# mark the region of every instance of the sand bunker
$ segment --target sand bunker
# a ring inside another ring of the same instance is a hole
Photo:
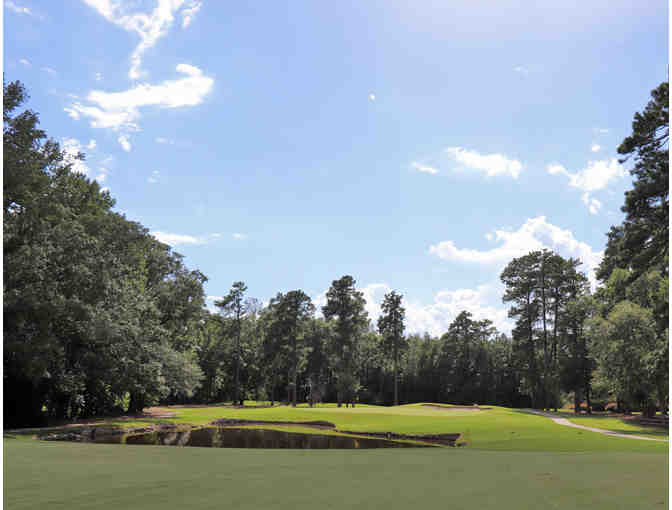
[[[433,405],[428,404],[424,404],[423,407],[441,410],[450,412],[451,411],[474,411],[489,410],[492,409],[488,407],[470,406],[451,406],[449,407]]]

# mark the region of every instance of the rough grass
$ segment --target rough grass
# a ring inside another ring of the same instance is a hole
[[[566,418],[571,422],[580,425],[597,428],[628,435],[635,435],[659,439],[669,439],[669,430],[664,428],[657,427],[645,426],[625,420],[619,417],[594,415],[576,415],[573,413],[558,413],[558,416]]]
[[[295,451],[287,450],[254,450],[61,443],[4,439],[4,506],[13,510],[41,508],[74,510],[141,509],[151,510],[236,508],[241,510],[264,508],[288,509],[377,508],[388,510],[415,508],[435,508],[516,510],[544,508],[603,509],[666,508],[668,503],[668,467],[666,455],[637,453],[566,453],[512,452],[433,448],[424,449]]]

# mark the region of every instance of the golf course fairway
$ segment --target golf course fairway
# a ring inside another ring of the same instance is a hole
[[[393,408],[359,407],[352,409],[327,407],[315,409],[278,407],[270,409],[233,409],[224,407],[168,408],[175,416],[160,420],[196,424],[224,417],[277,421],[304,421],[320,419],[335,423],[338,429],[424,434],[462,432],[470,444],[461,448],[439,448],[352,450],[278,450],[119,445],[37,441],[26,435],[6,433],[4,441],[4,502],[6,508],[103,509],[130,508],[156,509],[257,508],[303,509],[354,508],[415,509],[439,507],[492,509],[559,508],[666,508],[668,503],[668,443],[620,438],[559,426],[549,419],[497,407],[480,411],[445,411],[418,405]],[[152,418],[125,423],[153,423]]]

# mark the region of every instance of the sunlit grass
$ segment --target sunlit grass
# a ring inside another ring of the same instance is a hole
[[[247,409],[238,409],[223,407],[167,407],[162,409],[176,414],[168,418],[139,419],[131,421],[113,420],[109,422],[125,426],[140,426],[152,423],[188,423],[196,425],[205,425],[222,418],[268,421],[296,422],[307,421],[327,421],[335,424],[338,430],[361,432],[389,432],[412,435],[461,433],[460,441],[466,441],[471,448],[492,450],[527,451],[578,451],[667,452],[668,444],[663,442],[651,442],[632,439],[608,437],[598,433],[565,427],[554,423],[548,418],[527,414],[516,410],[494,406],[482,411],[434,409],[420,405],[391,407],[373,406],[360,406],[353,408],[329,406],[315,408],[278,406],[273,408]]]
[[[529,451],[602,452],[612,451],[629,452],[668,452],[668,443],[611,437],[594,432],[577,429],[556,424],[551,419],[497,406],[489,406],[487,410],[476,411],[459,409],[436,409],[419,404],[392,407],[372,406],[358,406],[354,408],[337,407],[333,405],[316,408],[279,406],[271,408],[234,408],[221,406],[207,407],[175,406],[158,408],[154,410],[166,413],[167,417],[153,418],[111,419],[103,422],[107,425],[123,427],[138,427],[162,423],[181,423],[203,426],[223,418],[249,420],[285,422],[326,421],[335,424],[337,431],[362,432],[388,432],[410,435],[443,434],[461,433],[460,442],[467,442],[469,448],[489,450]],[[562,414],[580,424],[633,434],[642,434],[660,438],[668,438],[657,431],[622,423],[616,418],[595,418],[595,422]],[[268,424],[264,428],[275,428],[280,426]]]

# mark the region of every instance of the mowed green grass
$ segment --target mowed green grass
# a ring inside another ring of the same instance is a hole
[[[192,408],[188,407],[163,408],[176,414],[172,417],[159,419],[155,421],[179,423],[206,424],[220,418],[232,418],[267,421],[287,421],[294,422],[319,420],[333,422],[339,430],[359,432],[391,432],[403,434],[433,434],[462,433],[460,441],[466,441],[471,449],[510,451],[602,452],[650,452],[667,453],[669,443],[609,437],[598,433],[565,427],[554,423],[549,418],[528,414],[517,410],[493,406],[487,410],[477,411],[428,408],[423,405],[410,405],[393,407],[371,406],[358,406],[354,408],[327,406],[314,408],[302,407],[293,408],[284,406],[264,409],[237,409],[222,407]],[[138,425],[154,420],[132,422]]]
[[[4,439],[4,508],[15,510],[42,508],[76,510],[83,509],[252,509],[267,508],[301,510],[360,508],[393,510],[415,508],[487,509],[508,510],[548,508],[601,509],[667,508],[668,463],[666,455],[646,453],[617,453],[512,452],[433,448],[422,449],[340,450],[255,450],[87,444]]]
[[[668,503],[668,443],[613,437],[554,424],[551,419],[500,407],[482,411],[432,409],[419,404],[388,408],[375,406],[299,408],[237,409],[222,407],[172,407],[163,409],[176,414],[168,418],[129,421],[108,420],[124,426],[161,422],[205,424],[222,417],[271,421],[331,421],[341,430],[419,434],[461,433],[470,446],[459,448],[387,449],[373,450],[260,450],[96,444],[34,441],[27,435],[4,436],[4,501],[7,509],[37,508],[98,509],[128,508],[171,509],[242,508],[318,509],[339,508],[383,508],[387,510],[430,507],[519,509],[530,508],[666,508]],[[270,425],[265,428],[322,433],[318,430],[297,426]]]

